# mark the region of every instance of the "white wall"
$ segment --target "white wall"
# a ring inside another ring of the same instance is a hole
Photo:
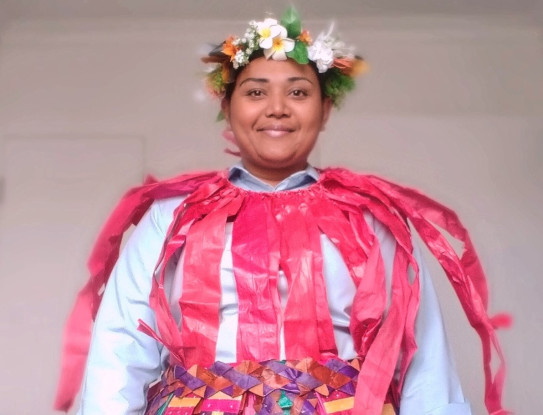
[[[243,31],[245,23],[162,20],[147,21],[103,20],[99,21],[21,21],[10,24],[2,34],[0,46],[0,176],[5,184],[0,204],[0,360],[3,374],[0,386],[3,403],[0,414],[49,413],[57,377],[62,326],[77,289],[86,281],[84,259],[106,214],[122,192],[149,172],[162,177],[187,170],[227,167],[234,159],[222,153],[221,125],[213,122],[219,106],[205,98],[200,81],[200,45]],[[542,227],[543,169],[539,160],[543,155],[543,52],[539,29],[525,23],[479,17],[448,19],[434,15],[391,19],[355,18],[338,22],[340,30],[368,59],[373,69],[330,122],[312,159],[318,165],[338,164],[376,173],[418,187],[454,208],[467,223],[488,272],[492,295],[491,310],[509,310],[517,320],[514,329],[500,334],[509,365],[505,404],[520,414],[543,408],[538,389],[541,367],[537,358],[543,335],[539,319],[538,297],[543,288],[536,261]],[[465,388],[476,414],[483,414],[480,347],[443,276],[435,275]],[[321,29],[322,21],[307,26]],[[32,393],[33,404],[26,403]]]

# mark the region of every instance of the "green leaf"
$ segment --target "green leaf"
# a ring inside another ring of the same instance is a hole
[[[307,47],[303,42],[297,41],[296,40],[294,49],[291,51],[286,53],[287,57],[294,59],[297,63],[302,64],[307,64],[309,61]]]
[[[301,23],[299,15],[295,8],[291,5],[285,12],[282,17],[281,21],[281,25],[285,27],[287,31],[287,36],[292,39],[296,39],[301,33],[302,28],[301,27]]]

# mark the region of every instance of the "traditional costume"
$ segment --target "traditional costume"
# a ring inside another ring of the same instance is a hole
[[[421,281],[420,258],[415,258],[409,221],[447,272],[470,321],[482,338],[487,383],[486,400],[491,413],[501,413],[502,364],[495,375],[491,374],[490,353],[494,347],[502,360],[493,325],[486,312],[487,294],[484,276],[468,236],[454,213],[419,193],[372,176],[359,175],[342,169],[302,172],[302,180],[276,192],[250,191],[257,179],[237,166],[230,177],[224,172],[182,176],[168,181],[149,183],[128,193],[106,224],[89,263],[93,276],[80,296],[66,340],[69,349],[83,348],[81,340],[91,335],[74,333],[96,312],[108,276],[117,261],[112,281],[107,286],[95,329],[101,335],[92,345],[83,400],[83,414],[106,409],[114,413],[144,413],[146,385],[165,369],[162,380],[150,390],[149,413],[179,414],[209,412],[241,413],[325,413],[381,414],[402,408],[402,414],[420,414],[421,404],[444,413],[469,414],[469,406],[464,402],[443,335],[437,303],[427,276],[423,320],[437,318],[437,322],[422,321],[422,336],[415,333]],[[131,223],[136,223],[151,206],[142,224],[138,225],[121,258],[117,260],[122,233]],[[65,386],[73,390],[63,397],[65,405],[79,386],[72,379],[76,367],[81,371],[85,360],[74,361]],[[435,225],[464,243],[464,253],[460,259]],[[335,292],[351,287],[343,279],[346,274],[354,287],[347,295]],[[339,307],[328,300],[330,293],[343,298]],[[288,286],[281,294],[279,273],[283,272]],[[341,310],[350,312],[350,320],[342,326]],[[340,333],[347,331],[352,342],[346,342]],[[231,267],[231,281],[221,273]],[[386,262],[391,276],[387,282]],[[341,343],[341,360],[336,339]],[[425,345],[417,351],[417,343]]]
[[[454,288],[470,322],[482,339],[486,387],[485,402],[491,415],[505,414],[500,402],[504,375],[503,357],[493,328],[504,319],[488,317],[486,280],[467,233],[452,211],[418,192],[375,177],[340,169],[315,170],[312,166],[283,180],[276,188],[271,188],[239,165],[228,171],[184,175],[165,181],[151,180],[127,193],[106,224],[96,244],[89,262],[91,278],[79,296],[65,332],[65,357],[56,408],[68,410],[77,394],[88,354],[80,415],[117,414],[182,415],[197,414],[293,415],[304,414],[373,415],[470,414],[469,404],[465,402],[448,348],[435,293],[411,234],[412,226],[442,266]],[[215,95],[227,97],[238,71],[258,53],[268,59],[292,59],[301,64],[312,62],[319,78],[321,92],[336,105],[353,85],[353,76],[362,69],[363,61],[327,32],[312,41],[291,8],[279,23],[273,19],[251,22],[243,38],[230,37],[205,59],[217,66],[208,75],[208,87]],[[462,243],[464,252],[459,258],[440,228]],[[119,258],[123,233],[133,224],[138,225]],[[496,352],[500,362],[494,374],[491,367],[492,350]],[[96,321],[91,343],[91,321]]]

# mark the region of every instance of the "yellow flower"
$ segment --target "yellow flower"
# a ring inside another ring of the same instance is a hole
[[[266,59],[283,60],[287,60],[287,53],[293,50],[295,46],[295,41],[287,37],[287,29],[280,25],[275,25],[270,27],[270,32],[274,34],[274,36],[270,38],[266,38],[265,41],[260,41],[260,46],[263,50]]]
[[[278,24],[276,19],[267,18],[262,22],[257,22],[257,32],[260,37],[259,46],[263,49],[267,49],[271,47],[274,38],[279,34],[281,26]]]

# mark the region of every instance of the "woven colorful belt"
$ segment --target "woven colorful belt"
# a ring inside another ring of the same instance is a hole
[[[190,415],[194,414],[211,415],[299,415],[323,414],[350,415],[353,409],[357,378],[360,367],[360,359],[355,359],[347,362],[336,358],[320,363],[310,358],[297,361],[279,361],[273,360],[262,362],[245,361],[234,365],[217,362],[207,368],[197,365],[187,369],[180,366],[171,366],[164,374],[160,382],[153,386],[149,392],[149,403],[146,415]],[[397,414],[395,401],[389,393],[383,407],[382,415],[393,415]]]

